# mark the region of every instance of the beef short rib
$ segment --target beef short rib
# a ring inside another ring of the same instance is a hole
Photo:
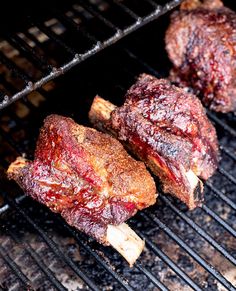
[[[130,157],[119,142],[110,136],[89,128],[76,124],[72,119],[56,115],[51,115],[45,119],[37,144],[34,161],[30,161],[21,157],[11,164],[8,170],[8,177],[15,180],[28,195],[47,206],[53,211],[61,214],[64,219],[71,225],[93,237],[101,243],[107,245],[112,244],[132,265],[143,248],[143,242],[124,222],[138,211],[155,203],[156,199],[156,190],[154,181],[142,162],[137,161]]]
[[[187,0],[182,3],[180,10],[173,13],[171,17],[171,21],[165,37],[166,49],[174,67],[170,75],[170,79],[181,86],[191,87],[201,99],[203,103],[211,109],[216,111],[225,112],[236,111],[236,13],[228,8],[224,7],[220,0],[206,0],[202,1],[196,0]]]
[[[215,129],[206,116],[205,111],[200,101],[195,95],[187,93],[182,89],[176,87],[166,80],[156,78],[146,74],[142,74],[134,85],[127,92],[125,102],[123,106],[117,107],[101,98],[97,96],[94,100],[89,115],[91,121],[94,126],[101,130],[109,132],[119,139],[134,153],[142,160],[146,163],[153,173],[159,177],[162,183],[164,192],[169,192],[187,204],[190,210],[201,204],[203,197],[203,186],[198,177],[206,180],[212,175],[217,167],[219,156],[217,139]]]

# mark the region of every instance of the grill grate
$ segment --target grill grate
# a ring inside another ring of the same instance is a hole
[[[79,123],[88,124],[87,113],[92,100],[96,93],[116,103],[122,103],[122,96],[138,74],[144,71],[159,76],[166,76],[169,64],[165,55],[162,40],[168,19],[166,15],[104,51],[104,47],[108,46],[132,31],[165,13],[180,1],[172,1],[170,5],[161,6],[156,1],[120,1],[112,0],[96,3],[78,0],[79,6],[73,6],[73,15],[51,10],[52,19],[42,22],[34,21],[32,25],[34,32],[40,30],[40,34],[22,31],[28,41],[18,35],[8,35],[3,38],[19,52],[18,60],[4,53],[0,53],[0,60],[12,74],[0,73],[1,83],[10,97],[1,106],[5,107],[17,99],[22,98],[0,112],[0,141],[2,145],[0,153],[1,192],[3,196],[3,202],[0,211],[2,215],[0,243],[0,266],[0,287],[7,290],[20,290],[28,288],[47,290],[74,290],[78,289],[107,290],[115,290],[119,288],[126,290],[203,290],[236,290],[236,275],[235,271],[236,259],[236,224],[235,220],[236,202],[235,192],[236,188],[235,149],[236,142],[235,119],[233,115],[224,115],[208,112],[209,117],[215,125],[218,133],[223,157],[216,175],[205,184],[206,202],[201,209],[190,212],[179,202],[168,196],[160,196],[158,205],[139,214],[129,222],[132,227],[146,242],[147,249],[135,265],[133,269],[129,269],[119,255],[109,248],[105,248],[70,227],[59,217],[25,196],[14,184],[6,181],[4,174],[6,168],[17,155],[26,153],[28,157],[32,157],[37,131],[46,115],[54,112],[74,117]],[[84,52],[88,56],[77,55],[77,48],[69,38],[82,35],[96,45],[92,50]],[[61,78],[56,78],[76,64],[101,50],[101,53],[81,64],[78,70],[72,70]],[[149,3],[149,15],[140,17],[137,10],[131,8]],[[125,25],[119,24],[113,14],[114,9],[128,16],[124,20]],[[28,258],[36,269],[36,275],[31,273],[23,263],[23,257]],[[23,59],[32,62],[34,70],[30,69]],[[78,30],[75,20],[77,16],[82,22]],[[60,275],[65,268],[64,276],[68,275],[67,281]],[[160,43],[153,39],[153,31],[157,32],[156,38]],[[22,81],[12,82],[14,75]],[[38,91],[26,96],[29,92],[40,87]],[[54,81],[42,87],[46,82],[55,78]],[[62,28],[55,19],[59,20],[63,26],[63,33]],[[97,20],[105,26],[98,27]],[[36,45],[32,50],[30,40]],[[57,49],[62,56],[57,59]],[[66,238],[70,243],[62,245]],[[84,20],[87,26],[82,26]],[[107,41],[107,32],[110,37]],[[6,277],[11,277],[7,282]],[[75,253],[79,249],[80,254]]]
[[[46,74],[35,80],[29,78],[17,68],[0,52],[0,61],[7,66],[10,71],[15,73],[20,79],[24,81],[24,86],[21,90],[10,96],[8,94],[2,93],[4,99],[0,103],[0,109],[5,107],[33,91],[41,87],[49,81],[54,79],[63,74],[89,57],[97,53],[107,47],[115,43],[132,32],[154,20],[163,14],[172,9],[179,4],[182,0],[173,0],[162,6],[153,1],[147,0],[142,0],[144,4],[149,3],[152,9],[147,16],[140,17],[120,1],[109,1],[108,2],[111,6],[114,5],[120,8],[124,13],[132,18],[130,25],[126,26],[122,29],[115,25],[101,14],[97,10],[96,1],[91,4],[86,1],[77,1],[82,9],[85,9],[104,24],[106,26],[112,30],[112,35],[108,38],[102,41],[97,38],[83,28],[78,28],[76,22],[66,16],[65,12],[52,10],[52,14],[56,16],[58,20],[59,30],[62,30],[62,26],[73,30],[73,37],[78,37],[77,33],[82,33],[86,40],[92,42],[92,45],[82,53],[73,48],[63,40],[52,30],[44,23],[30,19],[31,26],[35,26],[58,46],[63,49],[62,53],[70,56],[69,60],[60,66],[52,66],[46,61],[42,55],[38,56],[35,50],[30,47],[28,43],[19,37],[19,35],[8,35],[3,38],[9,42],[9,43],[23,55],[24,55],[37,67]],[[34,35],[30,35],[27,30],[26,34],[35,44],[41,46],[39,41]],[[78,16],[83,19],[83,15]]]

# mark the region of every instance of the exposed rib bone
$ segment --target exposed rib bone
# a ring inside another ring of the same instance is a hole
[[[111,113],[116,107],[115,105],[108,101],[104,99],[97,95],[94,99],[91,108],[89,112],[89,118],[92,124],[96,126],[95,127],[102,131],[109,132],[116,136],[115,132],[110,128],[108,129],[109,126],[108,123],[110,119]]]
[[[123,223],[121,224],[116,226],[112,225],[108,225],[107,234],[107,241],[126,259],[130,266],[131,268],[135,262],[140,255],[143,249],[145,244],[143,240],[127,225],[127,224]]]

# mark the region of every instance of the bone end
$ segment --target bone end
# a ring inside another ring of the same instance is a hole
[[[108,225],[107,232],[107,241],[124,257],[131,267],[133,266],[136,260],[137,260],[144,248],[145,243],[144,242],[127,224],[123,223],[117,226],[112,225]]]
[[[104,99],[97,95],[94,99],[89,112],[89,118],[91,123],[97,128],[104,131],[106,129],[104,128],[109,121],[111,116],[112,111],[117,107],[110,102]]]

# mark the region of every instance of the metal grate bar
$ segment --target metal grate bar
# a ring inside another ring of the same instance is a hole
[[[174,263],[169,257],[165,254],[155,245],[154,245],[148,237],[137,230],[135,230],[138,235],[143,239],[145,240],[145,244],[161,259],[181,278],[194,290],[199,291],[203,290],[191,279],[191,278]]]
[[[48,59],[47,57],[48,56],[53,56],[53,55],[52,51],[48,50],[46,46],[38,40],[36,36],[27,31],[24,31],[25,36],[30,40],[34,42],[37,47],[44,53],[45,53],[46,50],[47,55],[44,54],[44,55],[45,56],[43,57]],[[53,67],[49,62],[49,60],[48,61],[47,59],[47,63],[48,63],[50,68],[52,68],[53,71]]]
[[[233,264],[236,266],[236,258],[235,258],[223,247],[214,240],[211,236],[207,234],[205,230],[202,228],[196,223],[186,215],[174,206],[168,198],[164,196],[161,196],[160,199],[164,201],[175,213],[176,214],[180,217],[194,230],[203,238],[217,250],[223,255]]]
[[[44,56],[38,56],[32,48],[22,39],[19,36],[15,35],[10,37],[6,37],[6,40],[14,47],[23,55],[28,59],[35,65],[36,65],[39,70],[45,72],[45,73],[49,73],[52,69],[52,66],[48,64],[46,60],[42,57]]]
[[[168,227],[156,217],[152,214],[147,214],[146,210],[145,213],[140,213],[142,216],[151,221],[152,221],[159,227],[182,248],[197,262],[206,270],[220,282],[224,287],[228,288],[228,290],[236,290],[236,288],[218,272],[214,267],[209,264],[191,248],[178,236],[171,231],[169,227]]]
[[[115,27],[115,34],[102,43],[95,46],[83,54],[77,55],[75,54],[74,50],[70,48],[63,42],[54,33],[47,31],[50,33],[49,37],[53,40],[60,45],[65,48],[67,52],[69,48],[70,54],[74,55],[73,59],[57,69],[52,71],[51,73],[37,81],[33,84],[29,84],[32,86],[27,86],[23,89],[9,98],[9,100],[0,103],[0,109],[4,108],[13,102],[35,90],[41,87],[50,80],[54,79],[91,56],[105,48],[113,44],[125,36],[156,19],[163,14],[172,9],[178,5],[183,1],[181,0],[172,0],[172,1],[160,9],[155,9],[155,11],[142,19],[141,21],[135,23],[135,24],[128,27],[122,31]],[[45,26],[39,23],[35,23],[38,27],[40,29],[46,34]],[[85,5],[85,1],[81,5],[83,8]],[[99,17],[99,14],[96,15]]]
[[[19,144],[15,142],[13,138],[0,127],[0,133],[1,135],[8,143],[19,155],[21,155],[25,152],[24,151],[20,145],[19,147]]]
[[[133,288],[129,287],[120,277],[117,273],[116,273],[94,252],[86,242],[82,242],[81,239],[76,231],[74,231],[64,222],[62,218],[58,218],[58,219],[63,226],[63,227],[67,229],[69,233],[73,236],[78,243],[80,245],[100,263],[115,279],[119,282],[121,286],[127,290],[133,290]],[[140,264],[135,263],[134,267],[135,265],[139,270],[140,271],[152,281],[152,283],[162,290],[168,290],[157,278],[153,276],[153,274]]]
[[[15,63],[14,63],[9,59],[0,51],[0,59],[1,63],[2,63],[8,68],[18,77],[24,81],[24,83],[28,85],[30,80],[29,79],[26,75],[21,69],[17,67]]]
[[[80,33],[93,43],[93,45],[97,43],[98,41],[98,39],[93,35],[87,31],[84,27],[80,26],[76,23],[69,17],[65,15],[61,12],[57,10],[54,10],[54,12],[56,16],[65,27],[67,27],[72,28],[75,32]]]
[[[137,21],[139,21],[142,19],[134,12],[121,2],[116,0],[105,0],[109,3],[113,3],[123,10],[126,13],[130,16]]]
[[[0,215],[4,213],[10,209],[10,207],[8,203],[6,203],[1,207],[0,208]],[[16,203],[19,203],[26,198],[26,195],[24,194],[22,195],[21,195],[15,198]]]
[[[155,1],[151,0],[144,0],[153,6],[155,8],[160,8],[160,4],[159,6]]]
[[[37,223],[30,218],[22,208],[18,205],[16,203],[14,200],[10,199],[5,195],[6,200],[10,206],[17,210],[17,212],[21,214],[27,221],[39,234],[47,244],[57,257],[64,260],[68,265],[91,289],[95,291],[99,291],[99,290],[92,280],[88,278],[88,276],[78,268],[74,262],[65,254],[58,248],[54,241],[47,236],[47,235]]]
[[[11,269],[16,276],[25,286],[27,288],[31,288],[31,287],[30,283],[28,279],[22,272],[18,266],[8,255],[6,251],[3,246],[0,245],[0,255],[1,257],[5,262]],[[29,290],[31,289],[27,289]]]
[[[21,101],[23,104],[29,108],[31,112],[35,112],[36,107],[37,108],[27,97],[29,96],[24,96]],[[45,91],[42,89],[38,89],[39,94],[40,93]],[[22,122],[18,122],[16,123],[22,124]]]
[[[68,224],[66,224],[64,220],[60,217],[58,220],[68,232],[69,234],[73,236],[73,237],[79,245],[85,249],[99,264],[117,281],[124,289],[128,291],[132,291],[134,289],[131,287],[125,282],[122,279],[119,275],[119,274],[114,271],[110,266],[108,266],[106,262],[93,250],[91,248],[88,244],[87,241],[82,241],[78,233],[70,228]]]
[[[52,283],[53,283],[57,290],[61,291],[65,291],[67,290],[57,279],[52,271],[45,265],[43,261],[32,247],[28,243],[22,242],[19,239],[13,232],[8,229],[7,231],[14,240],[16,242],[22,246],[24,247],[24,251],[28,254],[33,258],[37,265],[40,269]]]
[[[231,182],[236,185],[236,178],[234,177],[223,168],[220,166],[218,168],[218,172],[220,173],[225,177]]]
[[[141,263],[138,261],[136,261],[135,265],[139,271],[140,271],[145,274],[148,279],[157,287],[161,290],[164,291],[169,291],[169,289],[165,286],[158,280],[157,279],[151,272],[146,269],[148,268],[143,267]]]
[[[236,161],[236,157],[235,154],[234,154],[229,150],[222,145],[220,145],[220,148],[223,153],[224,153],[233,160]]]
[[[8,91],[12,93],[17,92],[17,90],[13,84],[12,84],[6,80],[4,75],[2,73],[0,76],[0,82],[6,89]]]
[[[112,29],[115,33],[119,31],[120,32],[121,32],[119,28],[117,28],[114,24],[104,17],[98,12],[93,7],[89,2],[90,1],[86,2],[83,1],[79,0],[78,0],[78,2],[81,6],[82,7],[89,12],[98,19],[102,22],[107,26]]]
[[[236,210],[236,204],[230,199],[220,191],[212,185],[209,181],[205,181],[205,185],[212,190],[214,194],[222,200],[231,208],[235,210]]]
[[[224,228],[233,236],[236,237],[236,231],[228,224],[219,216],[212,210],[208,207],[206,205],[202,205],[202,209],[215,220]]]
[[[50,248],[59,258],[63,258],[63,259],[75,272],[83,281],[87,283],[90,288],[97,291],[99,290],[93,282],[79,269],[78,268],[69,257],[60,251],[52,239],[50,239],[42,229],[26,214],[24,210],[17,205],[12,199],[6,198],[7,201],[9,205],[16,209],[29,223],[37,231],[47,244]],[[152,283],[157,287],[164,291],[168,291],[168,290],[154,275],[139,263],[134,264]]]
[[[214,114],[207,109],[205,110],[207,110],[207,114],[210,118],[212,120],[218,125],[222,127],[223,129],[229,133],[234,137],[236,137],[236,131],[228,125],[221,120]]]
[[[12,118],[15,122],[14,130],[20,130],[24,124],[21,118],[13,111],[9,111],[8,115]],[[6,132],[0,125],[0,134],[3,134],[7,141],[8,139],[8,135],[11,140],[11,142],[17,144],[10,136],[12,132]],[[22,99],[23,102],[22,103],[25,101]],[[0,115],[1,117],[1,113],[0,111]],[[12,90],[14,88],[13,86]],[[28,106],[28,105],[29,104],[25,105]],[[1,83],[1,79],[0,81]]]
[[[133,59],[138,63],[144,68],[148,70],[148,72],[158,78],[160,78],[160,73],[158,72],[148,64],[142,59],[132,52],[131,50],[124,47],[121,47],[121,48],[129,57]]]
[[[61,40],[59,36],[51,30],[50,29],[50,28],[38,22],[37,23],[33,22],[33,24],[37,26],[43,33],[47,35],[50,39],[54,41],[64,49],[65,49],[66,52],[70,54],[70,56],[72,56],[76,55],[77,52],[72,48],[66,44],[65,43],[65,42]]]
[[[24,33],[25,36],[30,40],[34,42],[37,47],[39,47],[43,52],[45,49],[45,48],[43,44],[43,43],[40,42],[35,35],[31,33],[27,30],[25,30]]]

